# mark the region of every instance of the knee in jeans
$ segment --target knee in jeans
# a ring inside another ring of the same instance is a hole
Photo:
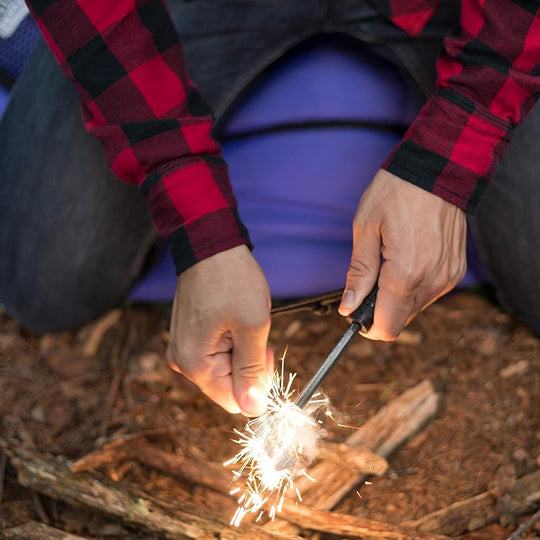
[[[73,269],[68,275],[57,276],[53,279],[45,279],[44,275],[37,272],[32,280],[19,281],[16,287],[9,291],[2,291],[0,295],[0,303],[4,304],[8,315],[24,327],[40,333],[47,332],[57,332],[75,329],[97,317],[117,303],[120,298],[111,285],[104,282],[100,285],[95,275],[91,276]]]

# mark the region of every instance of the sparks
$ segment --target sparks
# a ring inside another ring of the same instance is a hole
[[[281,372],[276,370],[267,383],[268,409],[263,415],[248,422],[243,431],[234,430],[238,438],[232,440],[241,446],[240,450],[225,466],[235,465],[233,484],[238,483],[242,487],[236,486],[229,492],[238,496],[238,507],[230,523],[237,527],[248,513],[258,514],[257,520],[261,519],[265,508],[271,520],[281,511],[287,493],[292,491],[300,502],[303,498],[294,483],[296,477],[302,475],[314,481],[305,471],[305,467],[312,461],[317,452],[317,442],[325,433],[315,416],[321,409],[327,412],[329,404],[328,399],[319,391],[302,410],[293,401],[296,390],[292,387],[297,375],[289,373],[285,384],[284,361],[285,353],[281,359]]]

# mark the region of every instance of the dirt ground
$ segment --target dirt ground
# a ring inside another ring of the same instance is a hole
[[[397,525],[485,491],[503,470],[512,469],[519,478],[540,467],[540,341],[518,322],[501,312],[492,302],[476,294],[460,292],[448,296],[424,311],[395,343],[373,343],[358,336],[323,385],[332,402],[335,416],[340,423],[358,427],[390,400],[426,378],[431,380],[442,399],[436,418],[389,458],[390,471],[346,497],[336,510]],[[152,433],[151,441],[159,448],[221,464],[237,451],[231,430],[244,427],[245,419],[227,414],[201,394],[196,387],[168,368],[163,358],[168,336],[169,306],[131,306],[109,313],[103,326],[91,324],[76,332],[39,336],[19,328],[7,315],[0,313],[0,437],[14,438],[43,451],[77,460],[107,441],[143,431]],[[98,538],[158,538],[129,529],[113,519],[48,499],[18,485],[14,470],[9,463],[0,475],[3,491],[0,506],[0,528],[3,532],[32,518],[84,536]],[[298,374],[299,385],[306,383],[348,325],[335,313],[322,316],[304,312],[274,316],[270,343],[279,356],[287,346],[286,368]],[[131,460],[102,468],[102,472],[113,479],[136,484],[154,495],[234,512],[234,504],[227,508],[203,489],[172,478]],[[494,523],[458,537],[469,540],[505,539],[527,515],[511,523]],[[329,440],[343,441],[353,428],[329,426]],[[521,538],[540,538],[540,522]]]

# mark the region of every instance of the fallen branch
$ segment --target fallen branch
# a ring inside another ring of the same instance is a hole
[[[424,380],[388,403],[372,417],[358,430],[349,437],[346,442],[352,446],[364,445],[380,456],[387,458],[402,444],[427,424],[437,412],[439,397],[429,380]]]
[[[231,528],[225,518],[209,510],[199,508],[189,503],[159,499],[129,485],[113,482],[96,473],[72,473],[69,469],[69,462],[63,459],[41,454],[16,442],[10,442],[0,439],[0,450],[8,456],[12,465],[16,470],[20,484],[54,499],[61,500],[75,506],[84,506],[121,520],[125,524],[154,532],[168,539],[192,538],[213,540],[217,537],[225,539],[243,539],[249,536],[252,539],[285,538],[299,538],[295,535],[283,535],[246,523],[237,528]]]
[[[417,520],[405,522],[405,525],[412,527],[420,531],[437,531],[452,536],[456,536],[464,532],[477,529],[497,520],[498,514],[496,497],[491,492],[485,492],[470,498],[452,504],[442,509],[427,515]]]
[[[420,519],[405,523],[406,526],[413,527],[420,531],[436,531],[451,536],[455,536],[468,531],[476,530],[500,519],[504,516],[506,525],[515,518],[535,510],[540,503],[540,469],[517,480],[513,486],[506,490],[496,486],[490,490],[473,497],[457,502],[425,516]]]
[[[134,453],[134,447],[138,444],[137,440],[142,439],[148,436],[158,435],[166,433],[161,429],[149,429],[134,433],[126,434],[102,444],[99,448],[77,460],[70,467],[71,472],[82,472],[94,469],[98,469],[106,465],[117,463],[131,458]]]
[[[96,450],[88,454],[76,461],[71,465],[70,470],[75,473],[79,472],[83,472],[94,469],[98,469],[104,466],[132,459],[135,453],[133,446],[128,441],[120,440],[106,443]]]

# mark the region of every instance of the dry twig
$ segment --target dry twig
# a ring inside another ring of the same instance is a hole
[[[127,363],[134,346],[133,342],[136,334],[134,326],[128,325],[124,331],[124,337],[121,344],[116,351],[112,352],[113,362],[113,374],[105,404],[102,420],[99,432],[100,436],[99,440],[105,437],[108,429],[114,404],[116,400],[122,379],[125,376]]]
[[[88,357],[94,356],[97,352],[105,334],[108,330],[118,322],[122,315],[122,311],[119,309],[113,309],[107,313],[89,327],[90,334],[83,344],[82,349],[83,354]]]

